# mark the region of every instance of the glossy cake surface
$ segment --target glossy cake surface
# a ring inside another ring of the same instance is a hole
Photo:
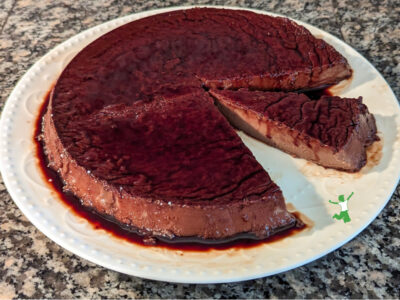
[[[368,109],[362,102],[362,98],[342,98],[335,96],[323,96],[316,100],[312,100],[304,94],[291,93],[252,91],[245,89],[235,91],[223,90],[225,91],[212,90],[211,94],[217,99],[221,108],[235,126],[263,141],[293,155],[315,162],[323,166],[353,172],[360,170],[366,164],[366,148],[378,139],[376,135],[377,131],[374,116],[369,113]]]
[[[170,237],[196,236],[205,239],[220,239],[249,232],[259,238],[267,237],[283,229],[295,226],[296,220],[286,209],[281,191],[272,181],[215,106],[212,99],[204,88],[246,88],[290,91],[312,89],[334,84],[352,74],[345,58],[324,41],[315,38],[304,28],[285,18],[276,18],[244,11],[202,8],[165,13],[131,22],[104,35],[83,49],[64,70],[53,89],[43,124],[45,147],[52,168],[58,171],[67,188],[79,197],[84,205],[92,207],[100,213],[111,216],[122,224],[137,228],[145,233]]]
[[[111,216],[122,223],[155,235],[171,237],[188,237],[195,236],[207,239],[216,239],[228,237],[238,233],[249,232],[259,238],[269,236],[283,228],[295,226],[296,220],[286,209],[281,190],[272,181],[214,105],[208,94],[201,91],[172,97],[163,97],[147,103],[137,102],[130,106],[122,104],[111,105],[83,119],[76,121],[65,130],[63,141],[51,138],[57,135],[51,115],[51,107],[45,117],[45,141],[52,168],[57,169],[66,183],[65,188],[74,192],[84,204],[107,216]],[[62,144],[69,144],[68,150]]]

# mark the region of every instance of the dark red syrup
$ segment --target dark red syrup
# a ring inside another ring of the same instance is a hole
[[[83,206],[78,198],[71,193],[63,191],[63,184],[61,179],[57,173],[48,167],[48,161],[44,151],[44,147],[43,143],[39,137],[42,133],[42,119],[46,111],[50,95],[49,90],[42,105],[37,119],[35,125],[34,142],[36,146],[36,154],[40,168],[45,179],[53,191],[62,202],[77,216],[85,219],[91,224],[94,229],[106,231],[114,237],[138,245],[145,247],[152,247],[165,248],[174,250],[197,251],[205,252],[213,250],[238,249],[242,249],[256,247],[263,244],[276,242],[288,237],[296,235],[306,229],[308,229],[313,226],[301,220],[307,219],[298,212],[292,213],[299,221],[297,226],[278,233],[269,238],[263,240],[259,240],[242,235],[240,239],[225,242],[200,240],[194,239],[180,239],[169,241],[156,239],[155,243],[149,243],[149,239],[131,230],[124,228],[110,220],[98,214],[89,208]]]
[[[328,89],[330,88],[324,88],[326,89],[321,89],[308,91],[304,92],[305,95],[311,99],[314,100],[320,99],[323,96],[333,96],[332,92]]]

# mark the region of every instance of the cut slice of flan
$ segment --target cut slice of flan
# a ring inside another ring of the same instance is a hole
[[[150,236],[173,238],[195,237],[202,239],[223,240],[243,236],[259,239],[268,237],[278,232],[296,225],[296,218],[287,211],[281,190],[271,179],[214,104],[212,98],[201,89],[179,89],[157,97],[151,102],[138,101],[132,104],[110,103],[99,109],[90,109],[90,105],[84,110],[79,106],[70,107],[68,111],[63,111],[63,102],[54,103],[52,99],[44,119],[44,141],[51,168],[57,170],[65,183],[65,188],[80,198],[83,204],[123,225]],[[76,117],[72,123],[70,115]]]
[[[233,125],[259,140],[293,155],[316,163],[322,166],[350,172],[355,172],[361,169],[366,163],[366,148],[378,139],[374,116],[369,113],[368,109],[362,102],[362,98],[342,98],[335,96],[323,96],[316,100],[312,100],[304,94],[276,92],[253,91],[246,89],[240,89],[236,91],[226,90],[210,90],[211,95],[216,99],[220,109]]]

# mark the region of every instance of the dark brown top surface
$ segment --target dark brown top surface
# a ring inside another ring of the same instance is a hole
[[[245,78],[249,76],[267,74],[277,77],[294,72],[301,72],[309,74],[322,68],[345,61],[343,57],[323,41],[316,39],[304,28],[284,18],[275,18],[250,12],[203,8],[166,13],[139,20],[120,27],[96,40],[79,53],[67,67],[56,84],[52,98],[53,120],[60,139],[67,150],[77,162],[98,177],[141,193],[167,198],[208,199],[227,193],[234,187],[239,189],[233,198],[245,197],[247,193],[259,193],[271,182],[268,176],[222,117],[203,95],[201,78]],[[197,95],[192,97],[193,105],[189,100],[163,107],[156,103],[160,97],[179,98],[180,94]],[[196,97],[204,100],[204,105],[194,101]],[[192,107],[197,106],[198,110],[193,111]]]
[[[227,201],[241,200],[247,196],[250,200],[252,195],[258,196],[269,190],[277,188],[234,131],[212,103],[212,99],[200,90],[197,94],[191,93],[170,99],[162,98],[146,103],[137,102],[133,105],[117,104],[107,106],[82,119],[73,121],[74,126],[68,126],[63,132],[63,140],[72,156],[92,174],[122,188],[132,194],[166,201],[183,199],[187,201],[211,200],[215,203]]]
[[[246,110],[251,110],[257,113],[261,117],[266,117],[284,124],[291,128],[295,129],[321,141],[323,144],[334,147],[336,150],[346,144],[351,132],[359,122],[359,115],[365,113],[366,108],[361,99],[347,98],[342,98],[335,96],[323,96],[316,100],[312,100],[303,94],[293,93],[250,91],[246,89],[242,89],[237,91],[220,91],[214,90],[212,94],[224,96],[231,103]]]
[[[142,19],[125,25],[103,36],[86,47],[68,66],[57,83],[54,96],[58,103],[70,101],[72,106],[83,101],[90,110],[114,103],[126,102],[131,103],[139,99],[147,99],[164,87],[177,84],[187,86],[201,86],[200,78],[211,79],[242,78],[244,86],[249,76],[269,76],[277,78],[298,72],[306,75],[301,79],[303,88],[323,69],[338,64],[348,65],[346,60],[335,50],[323,41],[313,37],[308,30],[284,18],[276,18],[245,11],[238,11],[204,8],[170,12]]]

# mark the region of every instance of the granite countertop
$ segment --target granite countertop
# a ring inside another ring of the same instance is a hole
[[[391,200],[373,223],[353,240],[337,250],[318,260],[296,269],[270,277],[239,283],[211,285],[185,285],[151,281],[114,272],[89,262],[63,249],[41,233],[29,222],[15,205],[0,178],[0,298],[70,298],[74,297],[185,298],[262,298],[277,297],[281,298],[308,297],[400,298],[400,189],[399,185]],[[268,1],[152,1],[98,0],[77,1],[69,0],[49,1],[27,0],[1,0],[0,5],[0,102],[1,108],[17,82],[30,66],[51,49],[63,41],[86,29],[115,18],[137,12],[161,7],[196,4],[224,4],[255,8],[286,15],[312,24],[335,35],[357,49],[381,72],[393,89],[398,99],[400,95],[400,85],[398,79],[400,75],[400,7],[396,1],[378,1],[374,0],[348,1],[333,0],[329,1],[274,0]]]

